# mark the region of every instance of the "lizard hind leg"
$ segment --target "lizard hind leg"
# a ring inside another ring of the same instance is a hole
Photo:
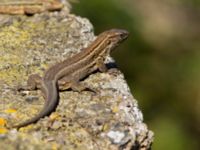
[[[63,91],[71,88],[73,91],[81,92],[82,91],[88,88],[81,82],[75,80],[66,76],[66,77],[61,78],[63,79],[58,80],[58,86],[60,91]]]
[[[27,85],[25,86],[20,86],[18,87],[18,91],[29,91],[39,89],[41,88],[41,84],[42,78],[37,74],[34,74],[30,75],[27,81]]]
[[[93,93],[94,94],[98,93],[98,91],[94,89],[93,89],[84,83],[82,82],[73,82],[71,86],[71,89],[76,92],[88,91]]]
[[[83,83],[79,82],[73,82],[71,86],[71,88],[73,91],[80,92],[85,90],[88,89]]]
[[[82,83],[75,81],[70,81],[70,83],[67,79],[66,81],[67,78],[62,78],[62,79],[58,81],[58,86],[60,91],[63,91],[71,88],[73,91],[81,92],[82,91],[86,89],[86,88]]]
[[[80,81],[74,81],[66,82],[64,77],[63,79],[62,77],[62,79],[58,81],[58,86],[60,91],[63,91],[71,88],[73,91],[77,92],[86,91],[90,91],[94,93],[96,93],[96,91],[92,89],[82,82]]]

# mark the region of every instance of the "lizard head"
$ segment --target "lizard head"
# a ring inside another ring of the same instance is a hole
[[[112,30],[108,30],[100,34],[99,37],[102,37],[103,45],[108,49],[110,49],[107,51],[112,51],[113,49],[119,45],[119,43],[123,42],[126,38],[127,39],[129,33],[128,32],[128,31],[121,29],[110,29]]]
[[[105,31],[109,33],[107,34],[109,39],[115,41],[120,42],[126,39],[127,39],[128,35],[129,35],[128,31],[127,31],[123,29],[112,29],[107,31]]]
[[[95,41],[91,43],[91,45],[87,48],[97,53],[100,58],[104,58],[109,55],[110,55],[110,52],[117,47],[120,43],[126,39],[127,39],[129,33],[128,32],[128,31],[121,29],[113,29],[105,31],[103,33],[99,34],[95,40]]]

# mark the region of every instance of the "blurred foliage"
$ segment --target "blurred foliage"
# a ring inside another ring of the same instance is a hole
[[[121,45],[113,55],[119,67],[125,75],[136,99],[138,99],[139,103],[144,115],[145,121],[148,125],[155,133],[155,141],[152,148],[156,150],[174,149],[178,150],[187,149],[200,149],[200,61],[200,2],[197,0],[152,0],[154,1],[142,0],[138,1],[134,0],[126,0],[122,1],[114,0],[99,0],[95,1],[91,0],[82,0],[78,3],[73,5],[73,12],[83,17],[88,17],[93,24],[95,29],[95,33],[97,34],[107,29],[114,28],[122,28],[128,30],[130,33],[129,39]]]

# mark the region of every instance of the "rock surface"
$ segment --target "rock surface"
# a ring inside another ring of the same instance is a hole
[[[29,149],[46,150],[67,149],[92,150],[97,149],[101,150],[134,149],[149,149],[153,139],[153,132],[149,130],[143,122],[142,114],[138,107],[137,102],[133,97],[121,72],[95,73],[86,78],[83,82],[93,89],[98,90],[97,94],[88,91],[80,92],[66,91],[60,93],[60,101],[56,111],[48,117],[41,119],[35,124],[22,128],[18,131],[15,129],[7,129],[6,126],[12,124],[16,124],[34,116],[42,108],[44,101],[40,91],[17,92],[16,87],[20,85],[25,85],[29,74],[38,73],[43,76],[43,71],[53,64],[69,57],[77,53],[95,39],[93,31],[93,27],[88,20],[68,13],[66,8],[58,12],[45,12],[31,16],[21,15],[10,16],[8,15],[0,15],[0,146],[2,150],[13,150],[17,149],[24,150]],[[112,62],[112,59],[107,60]]]

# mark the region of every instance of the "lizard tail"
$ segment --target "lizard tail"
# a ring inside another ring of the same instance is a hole
[[[36,123],[39,119],[49,115],[54,111],[55,111],[56,107],[58,104],[59,96],[58,92],[57,83],[54,81],[48,81],[46,82],[45,82],[42,89],[41,89],[45,96],[45,98],[46,100],[42,110],[41,110],[39,114],[38,114],[34,117],[29,120],[26,121],[21,123],[21,124],[16,125],[12,126],[12,128],[16,128],[18,129],[22,127],[26,126],[33,123]]]

